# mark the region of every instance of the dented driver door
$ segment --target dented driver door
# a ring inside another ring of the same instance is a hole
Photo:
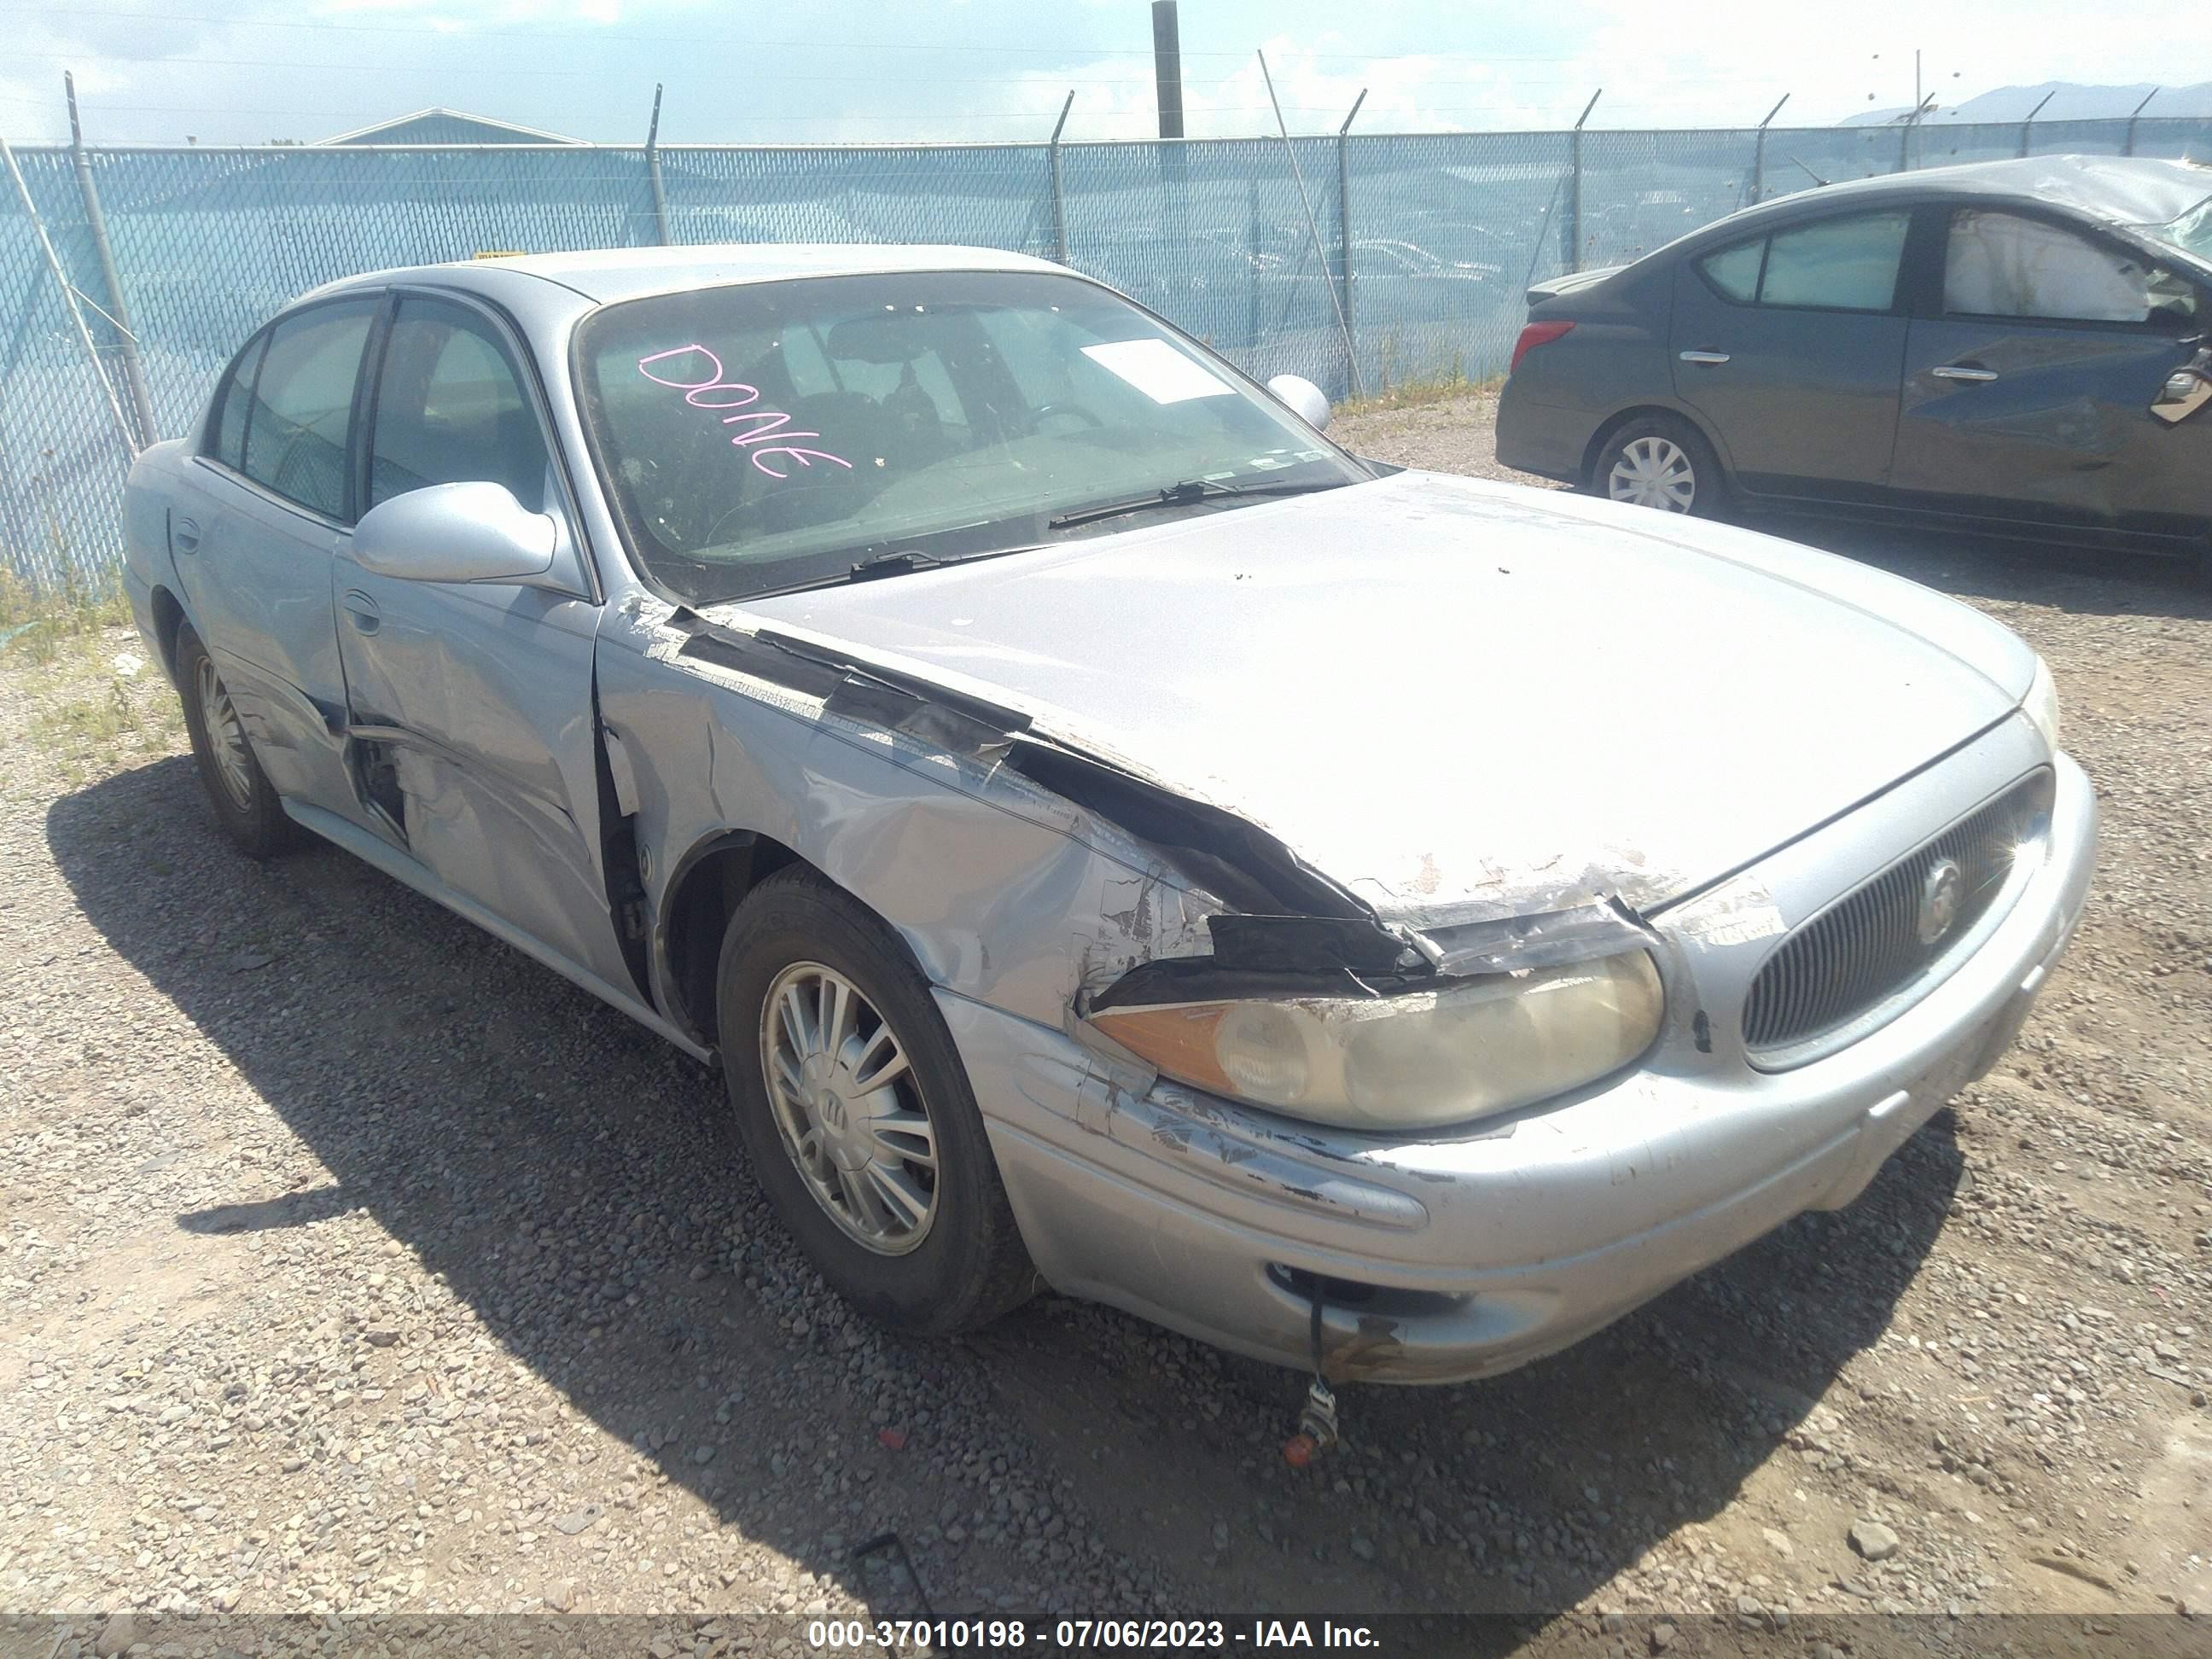
[[[1981,210],[1957,210],[1948,226],[1941,295],[1911,327],[1892,483],[1903,505],[1984,518],[2156,538],[2202,536],[2206,470],[2212,467],[2212,421],[2160,419],[2158,410],[2171,380],[2197,360],[2208,322],[2203,294],[2126,246],[2053,218]]]
[[[404,295],[387,337],[366,447],[368,506],[428,484],[485,481],[506,486],[523,507],[561,520],[563,565],[574,576],[568,592],[541,584],[407,580],[367,570],[343,548],[335,563],[334,596],[347,688],[350,782],[377,828],[444,885],[563,958],[617,986],[630,982],[609,903],[601,862],[592,660],[600,617],[544,434],[533,386],[517,368],[519,350],[495,317],[450,299]]]

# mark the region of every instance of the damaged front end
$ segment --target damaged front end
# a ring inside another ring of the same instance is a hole
[[[1594,896],[1589,878],[1528,882],[1523,915],[1509,890],[1481,907],[1386,920],[1365,899],[1308,865],[1276,835],[1045,725],[1030,713],[861,656],[836,641],[771,628],[744,629],[679,609],[658,620],[652,656],[690,670],[801,697],[817,720],[912,772],[939,775],[985,806],[1052,827],[1107,861],[1093,893],[1031,852],[995,869],[996,890],[973,892],[956,923],[977,933],[976,963],[997,951],[1058,949],[1066,963],[1058,1007],[1014,1007],[1066,1030],[1139,1097],[1154,1077],[1306,1121],[1389,1136],[1469,1123],[1582,1087],[1632,1063],[1658,1036],[1664,998],[1647,930],[1618,896]],[[945,925],[915,927],[901,910],[922,869],[875,872],[836,869],[837,845],[810,837],[799,848],[884,910],[940,985],[976,995]],[[822,763],[842,758],[824,748],[802,794],[823,795]],[[1020,975],[1029,988],[1052,971],[1040,962]],[[887,829],[883,840],[905,846],[908,834]]]

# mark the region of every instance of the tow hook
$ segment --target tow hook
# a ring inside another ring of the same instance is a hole
[[[1336,1399],[1323,1376],[1322,1330],[1322,1280],[1316,1275],[1313,1281],[1310,1305],[1310,1335],[1313,1375],[1300,1415],[1297,1431],[1286,1440],[1282,1448],[1283,1458],[1292,1468],[1307,1468],[1316,1456],[1337,1445],[1339,1436]]]

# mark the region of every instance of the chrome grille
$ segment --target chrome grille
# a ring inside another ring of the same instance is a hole
[[[2017,846],[2039,830],[2052,801],[2052,775],[2039,771],[1849,893],[1790,934],[1761,967],[1747,994],[1742,1019],[1746,1046],[1764,1061],[1816,1043],[1898,996],[1942,964],[1972,932],[2007,884]],[[1952,921],[1931,944],[1922,939],[1923,907],[1932,878],[1946,860],[1958,866],[1957,902]]]

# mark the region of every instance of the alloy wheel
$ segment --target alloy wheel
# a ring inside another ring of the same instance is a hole
[[[231,802],[242,811],[252,808],[253,791],[251,752],[244,729],[230,696],[217,676],[213,662],[203,653],[197,665],[197,691],[202,723],[220,784]]]
[[[760,1048],[765,1083],[781,1144],[816,1202],[849,1237],[878,1255],[902,1255],[921,1244],[938,1213],[938,1172],[935,1127],[902,1045],[890,1024],[851,981],[823,964],[803,961],[786,968],[771,983],[763,1006]]]
[[[1690,513],[1696,499],[1697,482],[1693,464],[1681,447],[1665,436],[1649,434],[1634,438],[1620,449],[1607,476],[1607,495],[1613,501],[1675,513]]]

